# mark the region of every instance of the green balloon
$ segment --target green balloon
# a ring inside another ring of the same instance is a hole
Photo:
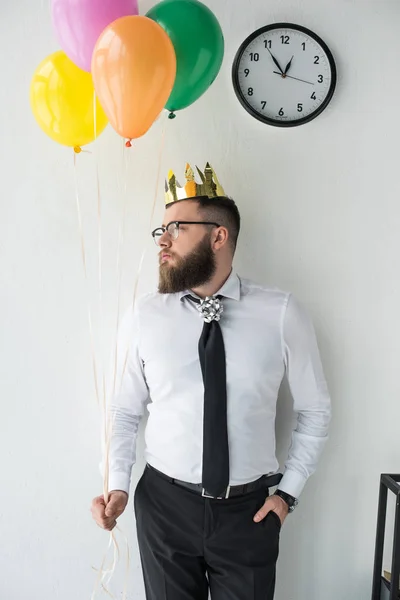
[[[210,9],[197,0],[163,0],[150,10],[146,16],[157,22],[168,34],[174,46],[177,60],[177,73],[174,87],[166,105],[167,109],[173,112],[187,107],[197,100],[210,86],[217,76],[221,66],[224,54],[224,38],[219,22]]]

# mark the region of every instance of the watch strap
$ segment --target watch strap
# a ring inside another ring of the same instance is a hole
[[[296,507],[298,504],[298,499],[283,491],[278,489],[274,494],[280,497],[285,501],[289,508],[289,512],[293,512]]]

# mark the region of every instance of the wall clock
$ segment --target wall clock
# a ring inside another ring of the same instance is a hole
[[[334,59],[328,47],[322,39],[311,31],[301,26],[287,23],[279,23],[266,26],[252,33],[241,45],[234,60],[232,72],[233,83],[236,94],[243,107],[254,117],[267,124],[282,127],[296,126],[309,122],[321,113],[328,105],[333,95],[336,84],[336,68]]]

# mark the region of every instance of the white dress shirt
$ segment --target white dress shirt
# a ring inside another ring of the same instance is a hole
[[[230,485],[244,484],[279,470],[275,449],[275,421],[278,392],[283,378],[286,374],[293,398],[297,421],[283,475],[279,488],[295,497],[299,496],[308,478],[314,471],[326,441],[330,416],[330,400],[311,321],[292,295],[242,279],[233,272],[217,294],[223,296],[224,311],[220,323],[225,344],[227,385],[227,410],[230,462]],[[145,435],[145,458],[150,465],[171,477],[192,483],[200,483],[202,474],[203,418],[204,387],[198,353],[198,341],[204,324],[195,304],[184,297],[188,292],[172,294],[151,293],[141,298],[121,323],[118,348],[117,389],[111,405],[113,427],[110,455],[109,489],[129,492],[132,467],[136,459],[136,441],[138,426],[147,406],[149,414]]]

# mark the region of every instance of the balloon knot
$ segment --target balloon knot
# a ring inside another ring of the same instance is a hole
[[[74,152],[77,154],[81,153],[82,151],[81,147],[79,146],[75,146],[74,148]]]
[[[169,114],[168,118],[171,119],[175,119],[176,117],[176,115],[172,110]]]
[[[127,140],[125,144],[126,147],[128,148],[132,147],[132,145],[131,140]]]

